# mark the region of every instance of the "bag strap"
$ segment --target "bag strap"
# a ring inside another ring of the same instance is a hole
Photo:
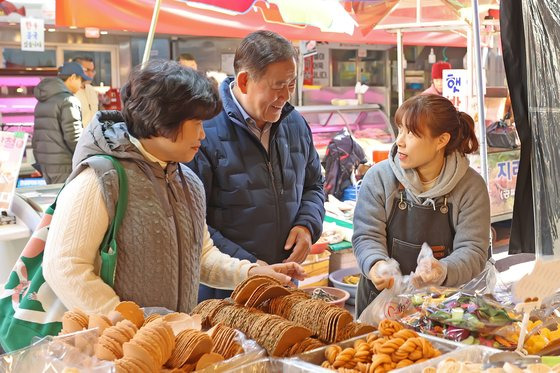
[[[98,154],[97,156],[102,157],[111,161],[117,173],[119,185],[118,186],[119,193],[115,211],[115,215],[108,230],[105,235],[99,249],[102,261],[100,276],[104,282],[113,287],[115,274],[118,246],[117,248],[116,238],[127,208],[128,200],[128,179],[124,169],[119,161],[115,157],[104,154]],[[45,210],[45,214],[53,214],[56,208],[58,198],[62,189],[60,190],[54,202]]]
[[[104,237],[99,250],[101,255],[102,261],[100,277],[102,278],[104,282],[113,287],[114,283],[117,260],[117,256],[118,246],[116,241],[117,235],[119,230],[127,208],[128,198],[128,179],[124,169],[119,161],[114,157],[107,155],[98,155],[104,158],[108,159],[112,162],[115,169],[117,171],[119,184],[118,186],[119,192],[114,219],[113,219],[109,228]]]
[[[112,221],[110,226],[105,235],[100,247],[100,251],[105,252],[109,252],[109,247],[112,241],[116,240],[118,232],[126,211],[128,199],[128,179],[123,167],[117,159],[108,155],[97,155],[99,156],[108,159],[112,162],[114,167],[117,172],[119,185],[118,186],[119,192],[114,219]]]

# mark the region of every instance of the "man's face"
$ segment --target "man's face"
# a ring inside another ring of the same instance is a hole
[[[244,104],[244,108],[251,117],[260,125],[268,122],[273,123],[279,120],[284,106],[294,92],[297,78],[296,73],[296,64],[294,59],[271,63],[261,77],[255,80],[249,75],[247,80]]]
[[[70,91],[74,94],[78,92],[82,86],[84,81],[81,77],[76,75],[77,74],[72,74],[65,82],[66,85]]]
[[[93,79],[96,73],[94,63],[91,61],[80,61],[80,63],[83,68],[86,75],[92,79]]]
[[[195,60],[190,60],[180,59],[179,63],[183,66],[191,68],[195,70],[197,70],[197,64]]]

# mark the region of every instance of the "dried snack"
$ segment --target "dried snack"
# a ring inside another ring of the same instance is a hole
[[[123,320],[112,326],[105,329],[99,338],[94,348],[95,354],[97,358],[104,360],[112,361],[123,357],[123,345],[134,337],[137,331],[136,326],[131,322],[127,320]]]
[[[196,370],[201,370],[213,364],[220,362],[224,360],[224,357],[219,354],[215,353],[207,353],[203,355],[202,355],[196,364]]]
[[[124,318],[131,321],[139,328],[144,324],[144,313],[137,304],[131,301],[125,301],[120,303],[115,307],[115,311],[119,312]]]
[[[80,331],[87,328],[89,323],[89,319],[87,315],[81,310],[76,308],[70,311],[65,312],[62,318],[62,329],[61,334],[67,334],[75,332]]]
[[[176,346],[165,365],[171,368],[179,368],[186,364],[193,364],[197,362],[200,357],[211,352],[212,348],[212,339],[205,333],[191,329],[187,329],[175,337]]]
[[[350,373],[363,372],[387,372],[393,369],[406,367],[439,356],[440,352],[432,346],[430,342],[418,336],[415,332],[402,329],[402,325],[395,322],[384,321],[379,325],[386,335],[375,333],[355,341],[353,347],[344,350],[336,345],[329,346],[325,351],[325,360],[321,366],[326,368]]]
[[[98,330],[98,335],[102,335],[104,330],[113,325],[110,319],[107,317],[103,315],[99,314],[95,314],[89,316],[88,326],[87,327],[88,329],[97,328]]]
[[[240,304],[244,304],[249,298],[257,287],[263,284],[274,285],[281,285],[280,282],[272,277],[263,275],[255,275],[248,278],[239,284],[233,292],[231,297],[236,303]]]

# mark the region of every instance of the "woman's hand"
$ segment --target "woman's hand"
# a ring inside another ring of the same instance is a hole
[[[284,285],[289,285],[292,278],[299,280],[303,280],[306,276],[305,271],[303,267],[297,263],[293,262],[286,263],[282,263],[270,265],[263,266],[259,266],[251,267],[248,272],[248,276],[259,275],[266,275],[274,278],[281,282]]]
[[[411,282],[413,286],[419,289],[427,286],[434,285],[442,285],[445,280],[447,276],[447,266],[443,263],[432,257],[423,259],[419,262],[416,270],[411,276]]]
[[[384,268],[388,265],[386,261],[380,260],[375,263],[372,267],[369,272],[369,278],[377,289],[377,290],[381,291],[385,289],[391,289],[394,283],[394,276],[385,274],[388,272]]]

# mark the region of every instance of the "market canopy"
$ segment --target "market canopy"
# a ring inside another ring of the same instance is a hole
[[[391,25],[406,24],[410,25],[419,22],[453,22],[466,24],[464,20],[471,0],[422,0],[421,17],[417,15],[416,0],[382,0],[360,1],[318,0],[244,0],[239,1],[217,0],[163,0],[156,30],[159,34],[227,37],[244,38],[248,33],[261,29],[273,30],[292,40],[310,40],[366,44],[395,44],[396,36],[390,29]],[[155,0],[58,0],[56,4],[56,25],[66,27],[96,27],[100,29],[148,33]],[[403,39],[405,45],[466,46],[466,36],[460,32],[441,31],[435,28],[431,31],[407,32]],[[481,0],[480,3],[494,4],[497,0]]]

